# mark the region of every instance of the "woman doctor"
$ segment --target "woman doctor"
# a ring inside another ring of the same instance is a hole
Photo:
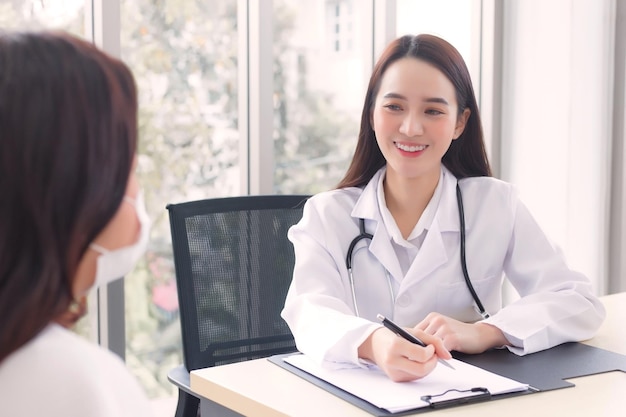
[[[397,38],[386,48],[373,70],[365,100],[357,146],[350,167],[337,189],[313,196],[307,201],[302,220],[288,231],[296,254],[294,275],[282,315],[292,330],[299,350],[328,366],[377,364],[393,381],[406,381],[421,378],[433,370],[439,358],[450,359],[450,351],[476,353],[502,346],[521,356],[563,343],[591,338],[602,322],[605,312],[586,276],[569,269],[559,251],[548,239],[510,185],[492,177],[483,140],[480,118],[468,70],[457,49],[436,36],[422,35]],[[376,319],[381,313],[427,343],[423,348],[395,335]],[[501,288],[505,275],[521,296],[519,300],[502,307]]]

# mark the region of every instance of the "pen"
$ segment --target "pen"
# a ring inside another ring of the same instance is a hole
[[[426,347],[426,344],[418,338],[405,330],[393,322],[382,315],[378,314],[377,316],[384,326],[393,332],[407,340],[422,347]],[[440,358],[439,357],[438,362],[454,370],[455,369],[452,365]]]

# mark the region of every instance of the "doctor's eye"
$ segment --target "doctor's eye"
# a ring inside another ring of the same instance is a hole
[[[436,116],[441,115],[446,113],[438,109],[427,109],[425,112],[426,114]]]
[[[382,106],[392,111],[401,111],[402,109],[402,107],[396,104],[386,104]]]

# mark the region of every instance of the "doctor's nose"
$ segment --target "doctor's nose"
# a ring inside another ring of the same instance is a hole
[[[408,137],[419,136],[423,134],[424,130],[422,122],[419,117],[417,117],[414,115],[407,115],[403,120],[399,130],[399,132]]]

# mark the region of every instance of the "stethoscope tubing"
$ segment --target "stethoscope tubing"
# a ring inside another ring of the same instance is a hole
[[[456,192],[458,209],[460,226],[460,254],[462,271],[468,289],[477,306],[479,314],[485,319],[489,317],[489,315],[486,311],[471,282],[467,268],[466,260],[465,239],[465,224],[464,207],[462,195],[460,187],[457,180],[456,188]]]
[[[347,252],[346,261],[346,265],[348,270],[352,270],[352,257],[354,248],[361,240],[366,239],[373,239],[373,235],[365,232],[365,222],[363,218],[359,218],[359,222],[360,234],[353,239],[350,244]]]
[[[355,309],[355,315],[360,316],[358,309],[358,304],[356,299],[355,286],[354,279],[352,271],[352,266],[353,252],[355,247],[361,240],[368,239],[373,239],[373,235],[365,232],[365,222],[363,218],[359,218],[359,222],[360,234],[352,240],[347,251],[346,262],[351,289],[353,305]],[[389,283],[390,287],[391,289],[391,283]]]

